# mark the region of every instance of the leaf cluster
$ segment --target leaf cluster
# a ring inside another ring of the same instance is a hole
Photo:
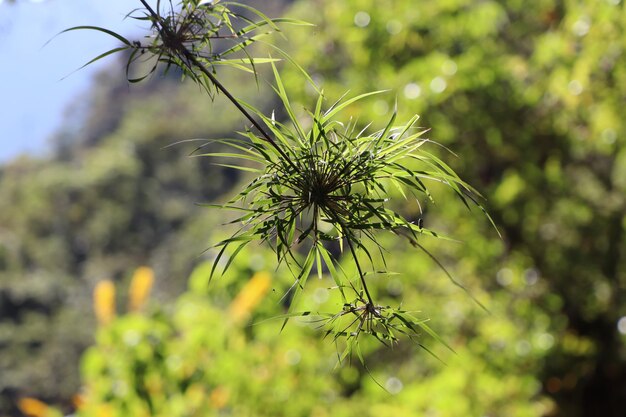
[[[286,263],[295,279],[290,291],[294,297],[302,290],[314,268],[321,279],[324,271],[329,272],[344,302],[344,311],[327,315],[328,332],[338,337],[357,338],[362,333],[370,334],[385,343],[397,341],[395,332],[416,334],[424,321],[407,319],[402,311],[376,304],[367,284],[366,276],[373,272],[386,274],[386,265],[381,272],[376,270],[377,254],[385,265],[386,250],[379,242],[377,232],[389,232],[404,237],[414,246],[430,254],[417,240],[423,236],[443,238],[440,234],[424,227],[420,218],[411,221],[391,206],[388,189],[392,187],[407,199],[412,198],[422,211],[420,200],[433,201],[429,183],[440,183],[454,191],[466,205],[476,202],[477,192],[460,178],[449,166],[427,149],[433,142],[423,136],[427,130],[416,126],[417,115],[402,125],[395,125],[396,111],[381,130],[370,131],[370,125],[360,129],[356,120],[341,121],[337,115],[351,104],[382,92],[378,91],[341,99],[324,110],[324,94],[320,93],[313,110],[306,110],[307,117],[301,118],[291,103],[277,70],[274,66],[275,85],[274,89],[289,119],[283,123],[242,101],[243,106],[259,118],[274,140],[270,142],[250,129],[240,133],[243,138],[211,140],[195,150],[196,156],[238,160],[233,164],[219,164],[241,170],[253,172],[255,176],[234,198],[218,207],[242,213],[231,222],[240,226],[232,236],[216,244],[219,251],[213,265],[213,274],[230,247],[229,256],[223,267],[224,272],[241,250],[254,240],[268,243],[276,253],[277,264]],[[352,276],[341,268],[333,248],[348,252],[356,267],[356,275]],[[234,152],[206,152],[206,148],[217,142],[231,147]],[[334,322],[348,313],[355,318],[344,327],[337,327]],[[365,270],[360,253],[371,263],[371,273]]]
[[[377,91],[340,99],[324,111],[324,93],[319,91],[308,74],[286,54],[275,46],[276,50],[293,63],[319,94],[313,110],[306,110],[307,118],[301,119],[290,101],[272,57],[259,59],[250,57],[247,47],[278,28],[277,22],[303,23],[288,19],[271,19],[251,7],[231,2],[181,1],[176,9],[170,0],[164,10],[159,0],[154,10],[144,0],[140,0],[144,7],[131,12],[131,18],[151,23],[152,32],[147,42],[131,41],[104,28],[82,27],[68,29],[92,29],[104,32],[119,39],[124,45],[92,59],[89,63],[115,52],[130,49],[126,70],[130,82],[139,82],[155,71],[160,63],[178,68],[211,96],[221,91],[252,124],[252,128],[240,133],[242,138],[214,140],[199,148],[195,155],[219,158],[234,158],[237,163],[221,165],[257,174],[232,200],[219,207],[243,212],[232,222],[241,226],[231,237],[219,242],[212,276],[228,248],[232,249],[224,271],[244,247],[252,241],[267,242],[276,253],[278,265],[285,264],[293,272],[294,283],[286,295],[295,297],[304,287],[315,266],[319,277],[328,270],[344,303],[357,318],[343,330],[332,331],[337,336],[370,334],[382,341],[381,334],[388,340],[395,341],[394,331],[403,329],[416,335],[421,321],[401,319],[391,308],[376,304],[367,284],[363,260],[367,259],[376,273],[386,274],[385,251],[376,234],[384,231],[405,237],[414,246],[425,252],[444,268],[417,240],[422,236],[442,237],[437,233],[424,227],[420,219],[408,219],[389,205],[389,188],[397,189],[404,198],[414,198],[421,212],[420,198],[433,201],[428,184],[439,183],[451,189],[468,208],[480,195],[438,157],[424,148],[432,142],[423,136],[427,130],[415,126],[419,117],[413,116],[405,124],[395,125],[395,109],[384,128],[374,131],[355,120],[343,121],[337,117],[341,111],[358,101],[383,92]],[[216,77],[215,66],[222,65],[248,70],[256,74],[255,63],[271,63],[275,80],[275,90],[288,121],[282,122],[232,95]],[[145,55],[156,61],[146,75],[136,78],[129,76],[131,66]],[[345,247],[356,269],[356,274],[346,272],[338,264],[339,255],[331,250],[336,245],[343,254]],[[204,152],[205,146],[217,142],[231,147],[233,152]],[[374,251],[378,251],[384,266],[382,271],[377,271]],[[233,9],[239,8],[260,19],[257,23]],[[225,57],[242,52],[244,57],[229,59]]]
[[[77,30],[93,30],[105,33],[119,40],[122,45],[107,51],[88,61],[83,67],[115,53],[127,52],[126,75],[129,82],[134,83],[142,81],[157,71],[162,66],[166,72],[175,67],[203,88],[212,96],[220,87],[216,77],[217,66],[227,66],[257,75],[256,65],[276,60],[271,58],[254,58],[248,50],[251,45],[276,32],[280,32],[279,23],[306,24],[301,21],[282,18],[270,18],[255,8],[240,3],[224,1],[206,2],[194,0],[184,0],[175,4],[170,0],[166,2],[158,0],[155,9],[142,0],[144,7],[133,10],[126,17],[150,24],[150,33],[142,40],[130,40],[120,34],[105,28],[94,26],[79,26],[66,29],[60,33]],[[138,65],[145,72],[135,76],[133,68]]]

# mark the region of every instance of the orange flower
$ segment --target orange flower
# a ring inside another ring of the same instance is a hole
[[[240,323],[247,319],[251,313],[264,297],[270,288],[271,280],[270,274],[266,272],[257,272],[243,288],[229,307],[229,311],[231,316],[235,322]]]
[[[99,281],[94,290],[94,312],[99,323],[105,325],[111,322],[115,315],[115,286],[113,282],[109,280]]]
[[[28,397],[24,397],[19,400],[17,405],[21,412],[27,416],[32,417],[44,417],[48,415],[49,411],[48,405],[37,399]]]
[[[129,311],[138,311],[144,304],[151,290],[154,280],[154,273],[152,269],[144,266],[137,269],[134,274],[130,285],[129,296]]]

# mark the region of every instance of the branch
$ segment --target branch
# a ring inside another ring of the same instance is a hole
[[[167,25],[162,24],[160,15],[144,0],[140,0],[155,22],[153,22],[161,36],[168,40],[168,45],[185,58],[189,67],[194,67],[200,70],[212,82],[214,86],[226,96],[242,115],[244,115],[261,134],[265,140],[275,148],[281,156],[286,161],[295,169],[297,168],[286,154],[271,137],[267,132],[237,100],[226,88],[203,64],[199,62],[194,54],[175,36]]]

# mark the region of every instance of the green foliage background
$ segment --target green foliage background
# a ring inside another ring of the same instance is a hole
[[[451,148],[459,157],[442,154],[463,178],[488,197],[487,207],[504,235],[500,241],[486,220],[440,192],[427,210],[424,222],[462,241],[458,243],[422,241],[491,312],[484,313],[427,258],[405,243],[390,239],[389,267],[401,274],[371,281],[382,302],[416,309],[458,353],[452,354],[425,336],[423,341],[446,365],[407,342],[391,350],[375,344],[363,346],[370,373],[358,365],[334,370],[336,348],[307,325],[290,322],[281,334],[279,320],[250,326],[229,322],[228,304],[256,271],[271,271],[274,289],[253,313],[253,323],[285,312],[281,297],[291,278],[282,271],[274,272],[271,259],[260,247],[239,258],[230,276],[205,286],[211,253],[198,257],[204,248],[226,236],[221,213],[194,206],[194,201],[226,200],[239,177],[204,158],[185,158],[194,147],[161,148],[177,140],[198,137],[221,137],[241,128],[242,121],[225,101],[209,105],[197,88],[169,78],[153,78],[149,84],[127,90],[119,64],[102,76],[80,121],[58,134],[56,155],[46,160],[16,160],[0,169],[0,414],[19,415],[14,400],[28,394],[68,409],[69,397],[85,386],[84,415],[146,415],[329,416],[356,415],[621,416],[626,405],[626,336],[618,332],[617,321],[626,315],[626,146],[622,110],[626,97],[626,9],[620,1],[473,1],[467,0],[378,2],[367,0],[300,0],[284,13],[316,23],[315,29],[291,28],[284,46],[324,87],[330,103],[348,90],[353,94],[388,88],[392,93],[351,107],[364,120],[386,118],[397,98],[400,120],[419,113],[432,138]],[[120,312],[132,270],[143,263],[156,269],[157,285],[146,313],[125,315],[98,331],[91,313],[91,291],[98,280],[111,278],[118,282]],[[335,309],[338,301],[324,289],[333,284],[325,278],[306,290],[301,308]],[[314,106],[313,95],[297,72],[286,65],[280,73],[300,108]],[[225,83],[266,109],[279,108],[265,89],[230,77]],[[77,376],[78,357],[91,345],[82,360],[82,383]],[[400,209],[410,215],[417,209],[409,203]]]

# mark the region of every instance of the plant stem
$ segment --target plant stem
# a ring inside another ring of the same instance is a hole
[[[293,168],[296,168],[289,157],[285,153],[269,135],[266,131],[221,83],[217,79],[210,71],[208,71],[185,47],[184,52],[185,57],[194,65],[199,68],[202,73],[208,77],[218,90],[220,90],[232,103],[253,125],[263,136],[265,140],[273,146],[285,160],[291,164]]]
[[[245,116],[261,134],[265,140],[275,148],[284,160],[288,162],[292,167],[297,170],[296,166],[287,155],[270,136],[267,132],[237,100],[215,76],[179,41],[176,38],[171,32],[169,27],[161,23],[159,14],[157,14],[145,0],[139,0],[148,11],[154,20],[153,24],[157,27],[158,30],[164,34],[168,41],[173,41],[175,49],[178,53],[185,57],[190,67],[194,67],[200,70],[212,82],[216,89],[222,92],[241,114]]]
[[[368,289],[364,276],[353,245],[350,237],[347,235],[346,239],[356,266],[365,293],[367,297],[368,301],[371,306],[374,306],[374,302]]]

